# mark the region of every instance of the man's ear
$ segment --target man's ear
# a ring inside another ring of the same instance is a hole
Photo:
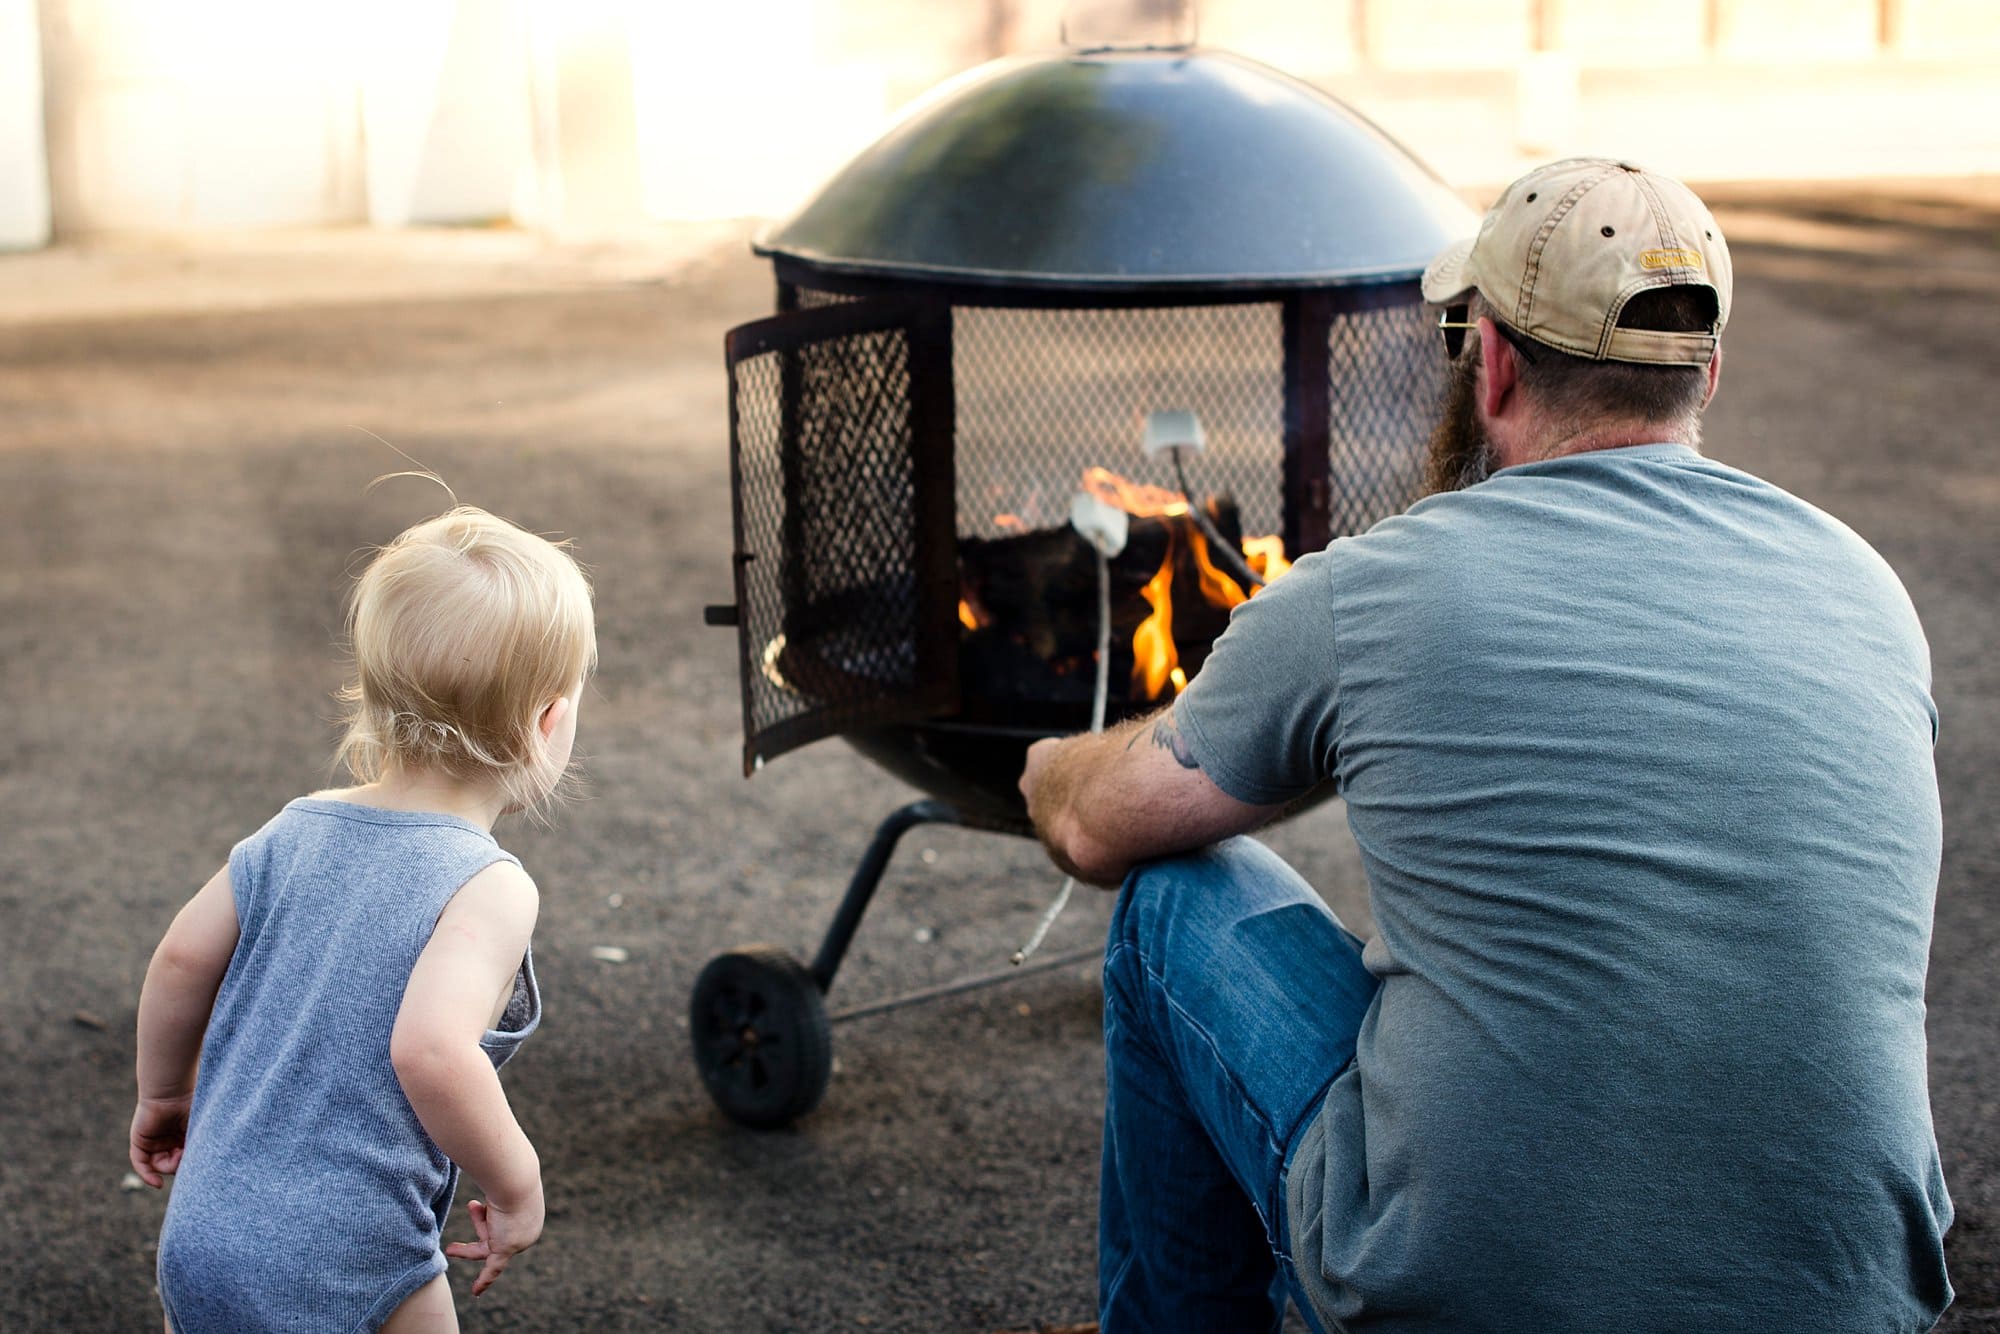
[[[537,720],[537,727],[545,741],[552,737],[554,731],[571,707],[569,697],[554,698],[542,711]]]
[[[1515,349],[1499,331],[1492,319],[1482,316],[1478,322],[1481,377],[1478,389],[1480,405],[1488,418],[1498,417],[1518,383],[1518,366]]]
[[[1707,386],[1703,406],[1704,410],[1712,402],[1717,392],[1723,356],[1723,351],[1719,342],[1706,369]]]

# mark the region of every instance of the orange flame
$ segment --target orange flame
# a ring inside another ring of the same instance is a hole
[[[1242,544],[1246,558],[1254,571],[1268,583],[1287,572],[1291,567],[1291,562],[1286,558],[1282,538],[1276,535],[1244,538]]]
[[[1176,694],[1187,685],[1172,635],[1171,593],[1175,548],[1179,537],[1188,538],[1202,597],[1215,607],[1232,608],[1262,590],[1254,585],[1247,595],[1239,581],[1213,563],[1205,535],[1184,517],[1173,524],[1168,550],[1159,570],[1141,592],[1153,610],[1134,632],[1133,690],[1146,700],[1158,700],[1169,683]],[[1244,539],[1246,563],[1268,583],[1290,569],[1279,536]]]
[[[1179,492],[1132,481],[1101,467],[1084,470],[1081,486],[1097,498],[1135,517],[1162,518],[1168,525],[1168,544],[1161,566],[1140,592],[1151,610],[1133,633],[1132,692],[1145,700],[1158,700],[1169,688],[1177,694],[1188,683],[1173,636],[1172,587],[1175,557],[1183,538],[1189,545],[1202,597],[1213,606],[1231,609],[1261,589],[1257,585],[1246,591],[1241,581],[1215,564],[1206,537],[1189,516],[1189,503]],[[1268,584],[1291,568],[1280,536],[1270,535],[1242,538],[1241,546],[1247,565]],[[968,631],[992,624],[991,615],[975,601],[960,599],[959,620]],[[994,525],[1004,531],[1023,531],[1027,526],[1017,514],[995,514]]]
[[[1221,570],[1212,562],[1206,537],[1199,529],[1191,527],[1192,547],[1202,595],[1212,605],[1225,608],[1233,607],[1247,600],[1247,596],[1235,578]]]
[[[1134,665],[1132,680],[1134,691],[1147,700],[1158,699],[1169,684],[1176,694],[1186,686],[1186,674],[1179,664],[1178,653],[1172,634],[1171,591],[1176,539],[1184,534],[1189,539],[1202,595],[1213,606],[1229,608],[1248,600],[1239,582],[1213,564],[1205,535],[1188,520],[1175,525],[1161,568],[1141,591],[1152,610],[1133,635]],[[1274,537],[1266,539],[1282,552],[1282,541]]]
[[[1172,605],[1170,588],[1173,570],[1173,543],[1170,538],[1167,553],[1159,570],[1140,592],[1152,609],[1151,613],[1136,629],[1133,637],[1134,663],[1132,678],[1133,687],[1148,700],[1157,699],[1173,677],[1180,672],[1177,649],[1172,636]]]
[[[1082,479],[1082,487],[1102,501],[1136,517],[1171,517],[1187,515],[1188,503],[1178,492],[1132,481],[1101,467],[1092,467],[1085,470]]]

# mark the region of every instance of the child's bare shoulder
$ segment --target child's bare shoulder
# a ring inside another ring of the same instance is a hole
[[[539,891],[530,874],[513,860],[502,859],[488,865],[473,875],[454,896],[448,910],[518,920],[524,918],[531,925],[539,911]]]

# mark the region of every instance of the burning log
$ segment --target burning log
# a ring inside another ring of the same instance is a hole
[[[959,557],[962,594],[961,685],[968,695],[1068,703],[1088,701],[1092,695],[1098,626],[1096,552],[1072,527],[1064,525],[988,539],[969,537],[960,541]],[[1113,696],[1133,705],[1159,699],[1201,666],[1211,642],[1226,626],[1229,609],[1248,594],[1208,556],[1207,543],[1182,506],[1174,513],[1133,517],[1125,548],[1110,563]],[[1205,502],[1208,515],[1226,540],[1241,547],[1241,525],[1234,500],[1222,495]]]

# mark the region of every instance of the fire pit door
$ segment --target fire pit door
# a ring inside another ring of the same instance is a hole
[[[840,731],[951,713],[959,703],[950,308],[934,303],[866,299],[783,314],[737,327],[727,335],[734,504],[736,608],[743,693],[746,774],[776,755]]]

